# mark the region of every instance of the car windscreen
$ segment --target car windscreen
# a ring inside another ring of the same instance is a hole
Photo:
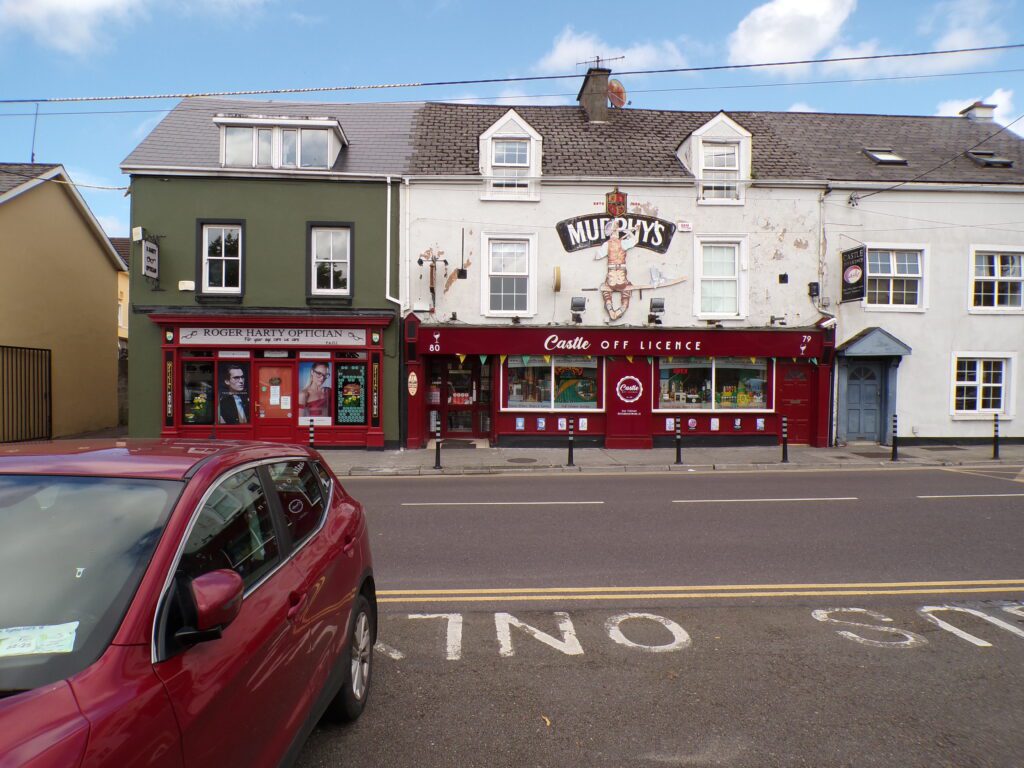
[[[0,697],[48,684],[78,673],[100,657],[115,635],[184,484],[172,481],[95,477],[0,475]]]

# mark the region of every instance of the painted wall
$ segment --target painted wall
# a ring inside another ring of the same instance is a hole
[[[179,281],[196,281],[197,220],[203,219],[244,219],[244,298],[240,307],[306,308],[306,223],[312,221],[353,222],[352,309],[397,309],[385,299],[387,186],[382,182],[341,182],[330,180],[296,180],[132,177],[132,226],[142,226],[151,234],[160,235],[160,292],[134,269],[130,275],[132,306],[197,307],[195,292],[178,290]],[[129,364],[130,433],[134,436],[158,436],[162,416],[161,337],[157,327],[142,314],[134,313],[130,321],[131,345]],[[383,415],[386,441],[398,440],[397,352],[398,328],[395,322],[384,332],[385,354]],[[392,252],[398,253],[399,192],[397,183],[392,188]],[[392,293],[398,292],[398,263],[392,258]],[[132,243],[133,264],[141,258],[139,244]]]
[[[446,279],[443,264],[438,271],[436,312],[419,314],[426,323],[447,321],[454,311],[459,321],[475,324],[508,324],[508,317],[491,318],[481,313],[481,298],[486,272],[481,232],[530,233],[537,237],[537,312],[521,318],[524,324],[571,324],[569,305],[572,296],[587,296],[588,306],[582,324],[602,327],[607,319],[600,294],[593,291],[606,279],[607,260],[597,259],[597,247],[566,253],[554,227],[557,222],[583,215],[604,213],[606,193],[612,191],[615,181],[597,185],[543,183],[540,202],[480,201],[481,183],[452,183],[424,181],[413,183],[410,188],[407,261],[403,262],[403,284],[408,287],[408,302],[413,309],[430,306],[427,266],[418,266],[417,259],[429,250],[443,251],[449,267]],[[808,296],[808,282],[819,281],[819,190],[748,188],[744,206],[699,206],[693,185],[636,186],[623,182],[618,189],[628,195],[628,212],[649,215],[692,228],[691,232],[677,231],[665,255],[634,246],[626,259],[629,278],[633,284],[650,284],[652,267],[669,279],[685,277],[684,283],[633,294],[629,309],[617,325],[638,326],[646,324],[651,297],[665,298],[664,327],[707,327],[695,314],[695,237],[702,235],[746,235],[746,263],[742,273],[750,308],[746,318],[721,321],[724,327],[767,327],[772,316],[785,317],[788,327],[810,324],[822,317]],[[469,279],[457,280],[454,271],[465,261]],[[554,292],[554,267],[561,271],[561,291]],[[789,283],[779,284],[779,274],[787,274]],[[462,231],[465,235],[465,256],[462,250]]]
[[[116,319],[117,271],[99,240],[69,196],[57,183],[42,183],[0,205],[0,262],[3,266],[3,278],[0,282],[0,344],[52,349],[52,410],[54,438],[117,425],[117,326]]]
[[[1024,362],[1024,312],[979,313],[971,311],[972,245],[998,246],[1024,251],[1024,233],[1005,223],[1018,220],[1024,203],[1021,193],[898,191],[878,194],[860,201],[855,208],[848,204],[849,192],[833,192],[825,202],[828,270],[827,292],[835,306],[840,294],[841,252],[865,243],[925,248],[924,275],[925,305],[919,310],[895,310],[871,308],[858,301],[840,305],[837,345],[868,327],[879,326],[909,345],[913,351],[900,362],[896,403],[900,437],[991,437],[992,415],[974,416],[952,415],[953,352],[1017,352],[1016,370],[1011,369],[1008,396],[1013,417],[1001,417],[1000,435],[1024,437],[1024,385],[1020,367]]]

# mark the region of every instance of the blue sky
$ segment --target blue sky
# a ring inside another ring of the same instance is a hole
[[[1024,42],[1024,0],[785,0],[703,3],[668,0],[633,3],[572,0],[503,4],[465,0],[434,0],[357,3],[322,0],[0,0],[0,100],[420,82],[584,73],[583,61],[600,54],[614,71],[820,58],[973,47]],[[714,73],[622,76],[633,108],[827,111],[926,115],[951,114],[978,98],[998,104],[996,119],[1006,124],[1024,112],[1024,48],[992,53]],[[125,186],[118,164],[174,104],[174,100],[42,104],[35,137],[36,161],[63,163],[78,184]],[[335,101],[481,100],[490,103],[572,104],[579,80],[552,81],[416,88],[266,98]],[[28,162],[32,148],[34,104],[0,104],[0,161]],[[128,235],[129,202],[122,192],[82,189],[84,197],[111,236]],[[812,84],[808,81],[870,79],[866,81]]]

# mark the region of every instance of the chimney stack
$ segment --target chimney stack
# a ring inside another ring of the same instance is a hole
[[[608,83],[611,70],[606,68],[590,67],[578,95],[577,100],[587,116],[588,122],[607,122],[608,114]]]
[[[980,101],[977,101],[960,111],[959,114],[971,120],[979,122],[993,122],[996,105],[986,104]]]

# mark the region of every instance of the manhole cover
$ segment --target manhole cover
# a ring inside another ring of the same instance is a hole
[[[853,452],[855,455],[866,458],[887,458],[891,457],[891,451],[876,451],[874,452]]]
[[[954,446],[938,446],[934,447],[923,447],[922,449],[924,450],[941,452],[946,451],[961,451],[966,449],[960,447]]]
[[[510,463],[524,464],[535,463],[537,460],[532,458],[512,458],[506,460]]]

